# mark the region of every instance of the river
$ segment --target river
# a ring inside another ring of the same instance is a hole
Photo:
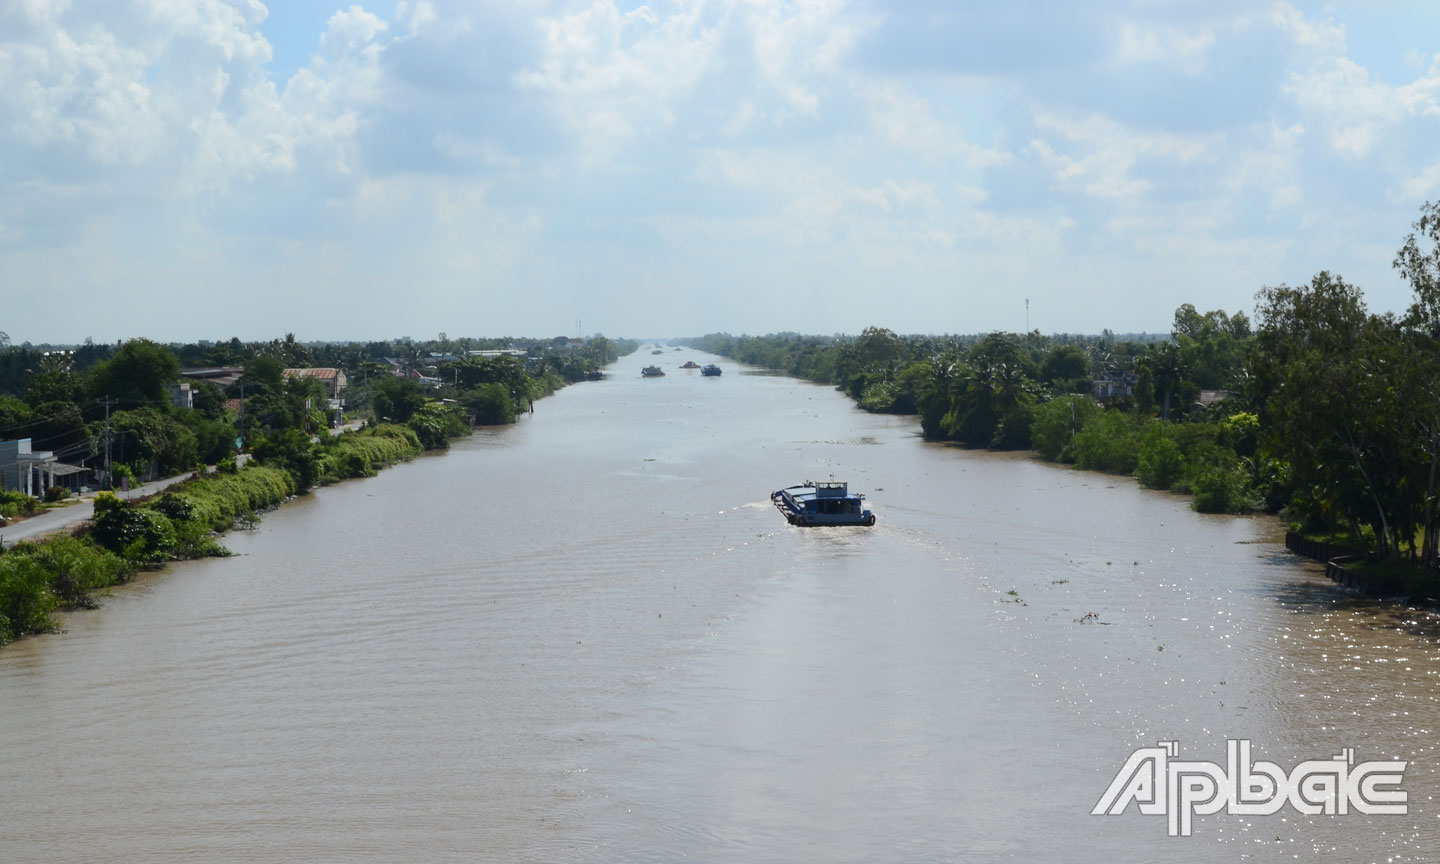
[[[111,592],[101,609],[66,615],[65,631],[0,648],[0,862],[326,861],[741,862],[1426,860],[1440,845],[1435,742],[1440,649],[1434,617],[1346,596],[1285,551],[1274,519],[1195,515],[1183,497],[1140,489],[1132,480],[922,442],[914,418],[866,415],[834,391],[690,352],[639,353],[612,365],[608,380],[569,386],[512,427],[484,429],[445,452],[310,494],[225,540],[238,556],[175,565]],[[1405,759],[1409,815],[1197,815],[1191,836],[1169,837],[1164,816],[1089,814],[1134,749],[1176,740],[1180,759],[1223,761],[1228,738],[1285,767],[1355,749],[1356,759]],[[767,500],[772,488],[835,476],[869,495],[875,528],[790,528]],[[685,358],[723,365],[719,379],[677,369]],[[639,367],[660,360],[670,374],[642,380]]]

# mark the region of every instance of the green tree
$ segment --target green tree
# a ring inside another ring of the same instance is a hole
[[[80,410],[75,403],[68,401],[53,401],[36,407],[30,419],[31,426],[26,430],[35,450],[59,451],[65,459],[77,459],[89,455],[90,436]]]
[[[1074,395],[1065,395],[1035,406],[1031,430],[1031,445],[1041,457],[1051,461],[1070,462],[1074,460],[1072,443],[1076,435],[1089,419],[1100,410],[1099,406],[1090,396]]]
[[[1162,395],[1162,419],[1169,419],[1172,397],[1183,381],[1185,370],[1183,356],[1178,345],[1173,342],[1164,342],[1152,349],[1148,364],[1151,370],[1155,391]]]
[[[199,459],[198,441],[195,433],[174,418],[167,408],[148,406],[132,410],[112,413],[110,420],[112,441],[111,448],[112,460],[117,463],[126,463],[135,468],[141,480],[181,473],[194,467]],[[95,432],[99,432],[100,424],[95,424]]]
[[[1359,289],[1324,271],[1303,288],[1278,287],[1262,289],[1259,297],[1262,322],[1251,357],[1251,399],[1260,409],[1262,450],[1291,464],[1295,481],[1304,491],[1291,506],[1302,507],[1312,524],[1333,529],[1340,518],[1348,522],[1352,535],[1359,537],[1358,522],[1372,527],[1379,555],[1395,554],[1411,520],[1405,466],[1407,407],[1392,384],[1405,374],[1406,349],[1400,327],[1391,317],[1368,316]]]
[[[407,378],[389,376],[372,382],[372,408],[377,419],[401,423],[408,421],[413,414],[425,404],[425,396],[416,382]]]
[[[29,437],[21,433],[26,431],[26,424],[31,415],[31,408],[24,401],[12,396],[0,395],[0,440],[7,440],[19,437]]]
[[[272,340],[263,350],[264,355],[275,358],[282,368],[308,368],[311,364],[310,353],[306,346],[298,342],[293,333],[286,333],[283,339]]]
[[[68,402],[75,403],[83,400],[83,383],[77,375],[67,370],[48,370],[35,373],[28,383],[25,397],[25,401],[33,408],[46,403],[59,402]]]
[[[282,360],[273,355],[265,354],[254,357],[245,366],[245,372],[241,380],[247,396],[263,392],[279,393],[284,387],[284,371],[286,367]]]
[[[1402,323],[1409,332],[1408,366],[1399,382],[1405,389],[1408,403],[1414,406],[1413,415],[1416,461],[1414,477],[1423,478],[1422,511],[1422,562],[1433,572],[1440,571],[1440,473],[1440,202],[1426,202],[1392,263],[1411,285],[1413,300]]]
[[[1040,367],[1040,379],[1055,391],[1083,393],[1089,391],[1091,362],[1088,353],[1078,345],[1058,345],[1051,348]]]
[[[168,348],[146,339],[135,339],[123,344],[110,359],[96,363],[87,375],[86,388],[90,398],[113,398],[121,400],[120,407],[131,408],[143,405],[170,404],[169,387],[177,379],[179,371],[178,359]]]

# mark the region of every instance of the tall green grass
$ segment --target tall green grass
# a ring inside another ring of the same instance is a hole
[[[383,425],[345,433],[322,442],[321,483],[331,483],[350,478],[372,476],[381,468],[412,458],[424,449],[415,431],[408,426],[396,424]]]

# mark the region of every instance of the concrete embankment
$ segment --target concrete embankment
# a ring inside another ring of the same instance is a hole
[[[1325,563],[1327,578],[1343,586],[1369,594],[1381,594],[1386,593],[1376,579],[1367,574],[1346,568],[1346,564],[1365,559],[1367,553],[1353,548],[1314,540],[1292,531],[1286,531],[1285,547],[1295,554]]]

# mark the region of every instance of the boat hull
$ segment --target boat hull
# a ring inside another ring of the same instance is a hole
[[[818,484],[809,483],[778,490],[771,494],[772,502],[789,523],[798,527],[873,526],[876,521],[874,514],[862,506],[863,495],[848,492],[847,484],[831,482]]]

